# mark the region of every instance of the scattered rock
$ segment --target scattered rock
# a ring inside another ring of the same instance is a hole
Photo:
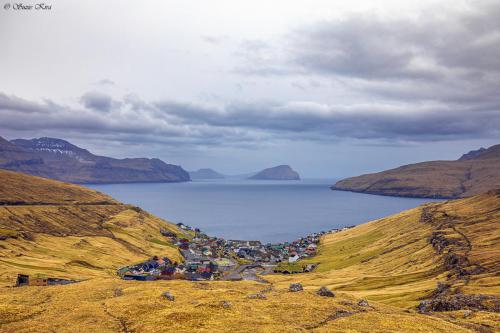
[[[303,289],[302,285],[299,283],[292,283],[291,285],[290,283],[289,290],[291,292],[295,292],[302,291]]]
[[[429,300],[425,300],[420,303],[417,308],[420,313],[438,312],[445,311],[470,310],[477,310],[495,312],[500,312],[500,297],[497,296],[480,294],[474,295],[456,294],[450,296],[433,298]]]
[[[470,310],[465,310],[463,314],[463,318],[467,318],[471,316],[472,315],[472,311]]]
[[[267,298],[264,294],[260,293],[255,293],[257,294],[251,294],[246,297],[249,299],[267,299]]]
[[[165,292],[161,295],[165,298],[170,301],[174,301],[175,299],[175,297],[169,292]]]
[[[451,285],[447,283],[442,282],[438,282],[437,285],[436,290],[432,293],[431,298],[434,298],[439,296],[443,296],[450,293],[451,291]]]
[[[338,310],[332,315],[328,317],[328,320],[334,320],[339,318],[351,316],[352,315],[356,313],[348,311],[341,309],[339,310]]]
[[[224,301],[226,300],[222,301],[221,302],[221,306],[224,308],[230,308],[232,305],[233,304],[229,301]]]
[[[273,291],[273,287],[271,286],[266,288],[262,290],[261,289],[261,293],[268,293]]]
[[[324,286],[322,286],[317,292],[317,293],[319,296],[328,297],[335,297],[335,295],[331,290]]]
[[[363,299],[362,299],[358,302],[358,306],[360,306],[364,307],[369,306],[369,304],[367,300]]]

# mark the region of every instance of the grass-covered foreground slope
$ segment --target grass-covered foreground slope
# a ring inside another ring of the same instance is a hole
[[[151,215],[136,207],[122,204],[109,197],[98,192],[78,186],[12,172],[0,170],[0,285],[12,285],[18,273],[23,273],[80,280],[96,276],[114,276],[116,268],[131,262],[143,260],[153,255],[165,255],[180,259],[178,251],[162,239],[160,227],[169,228],[178,233],[177,227]]]
[[[500,206],[499,194],[494,192],[463,200],[431,204],[324,237],[320,246],[319,255],[311,260],[319,263],[316,273],[264,276],[268,284],[251,281],[214,281],[208,282],[172,281],[141,282],[120,280],[113,272],[116,267],[156,254],[176,255],[178,251],[162,243],[158,230],[160,226],[174,227],[136,208],[123,205],[104,195],[80,187],[12,173],[0,173],[0,178],[8,181],[18,202],[32,200],[33,204],[11,204],[0,207],[0,220],[3,236],[0,242],[0,269],[3,286],[0,286],[0,332],[266,332],[496,332],[499,328],[499,315],[492,309],[468,312],[464,310],[420,314],[415,307],[421,300],[464,294],[499,295],[498,257],[499,244],[498,229]],[[84,281],[68,285],[14,288],[9,286],[18,272],[79,279]],[[320,297],[315,291],[324,284],[337,293],[335,297]],[[291,282],[302,282],[305,291],[289,292],[288,288]],[[166,290],[176,297],[173,302],[161,296]],[[9,191],[1,189],[4,202],[9,200]],[[369,306],[358,305],[361,298],[368,298]],[[447,286],[436,290],[438,281]]]
[[[486,149],[471,152],[454,161],[433,161],[406,165],[393,169],[344,179],[333,185],[332,189],[394,196],[455,198],[464,197],[480,194],[492,189],[500,188],[500,145],[496,145]]]
[[[321,297],[310,291],[292,293],[283,288],[272,288],[256,282],[243,281],[237,282],[204,282],[172,281],[140,282],[98,278],[76,284],[62,286],[11,288],[0,293],[0,332],[18,333],[45,332],[71,333],[78,332],[138,332],[142,333],[155,332],[268,332],[403,332],[407,333],[452,332],[462,333],[474,331],[440,318],[409,313],[397,308],[374,302],[370,307],[357,306],[358,299],[347,294],[338,294],[333,298]],[[174,301],[169,301],[161,296],[166,290],[176,297]],[[265,299],[255,299],[250,295],[263,294]]]

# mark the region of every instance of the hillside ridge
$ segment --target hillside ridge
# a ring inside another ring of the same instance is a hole
[[[455,161],[434,161],[411,164],[380,172],[362,175],[341,180],[331,186],[331,189],[381,195],[411,197],[438,198],[459,198],[472,196],[500,187],[500,144],[485,149],[481,149],[467,153]]]
[[[189,174],[179,166],[165,163],[159,159],[137,158],[130,158],[118,159],[96,155],[67,141],[61,139],[45,137],[34,139],[17,139],[8,141],[0,137],[0,168],[73,183],[119,183],[142,182],[181,182],[190,180]]]

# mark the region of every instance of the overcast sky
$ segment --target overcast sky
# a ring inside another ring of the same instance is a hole
[[[247,173],[278,164],[290,164],[305,177],[323,177],[334,178],[381,170],[403,164],[432,159],[455,159],[468,150],[500,143],[500,1],[331,1],[310,0],[298,1],[158,1],[46,1],[51,10],[20,10],[0,6],[0,135],[9,139],[48,136],[66,139],[95,153],[116,157],[157,157],[190,170],[208,166],[227,174]]]

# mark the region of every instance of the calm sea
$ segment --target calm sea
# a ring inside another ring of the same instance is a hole
[[[181,222],[188,225],[199,228],[210,235],[233,239],[258,240],[265,242],[273,242],[290,241],[313,232],[358,224],[389,215],[434,200],[424,199],[404,198],[370,195],[339,191],[333,191],[328,188],[335,181],[329,180],[276,181],[226,180],[208,180],[183,183],[156,183],[92,185],[90,187],[110,195],[120,201],[138,206],[162,218],[175,223]]]

